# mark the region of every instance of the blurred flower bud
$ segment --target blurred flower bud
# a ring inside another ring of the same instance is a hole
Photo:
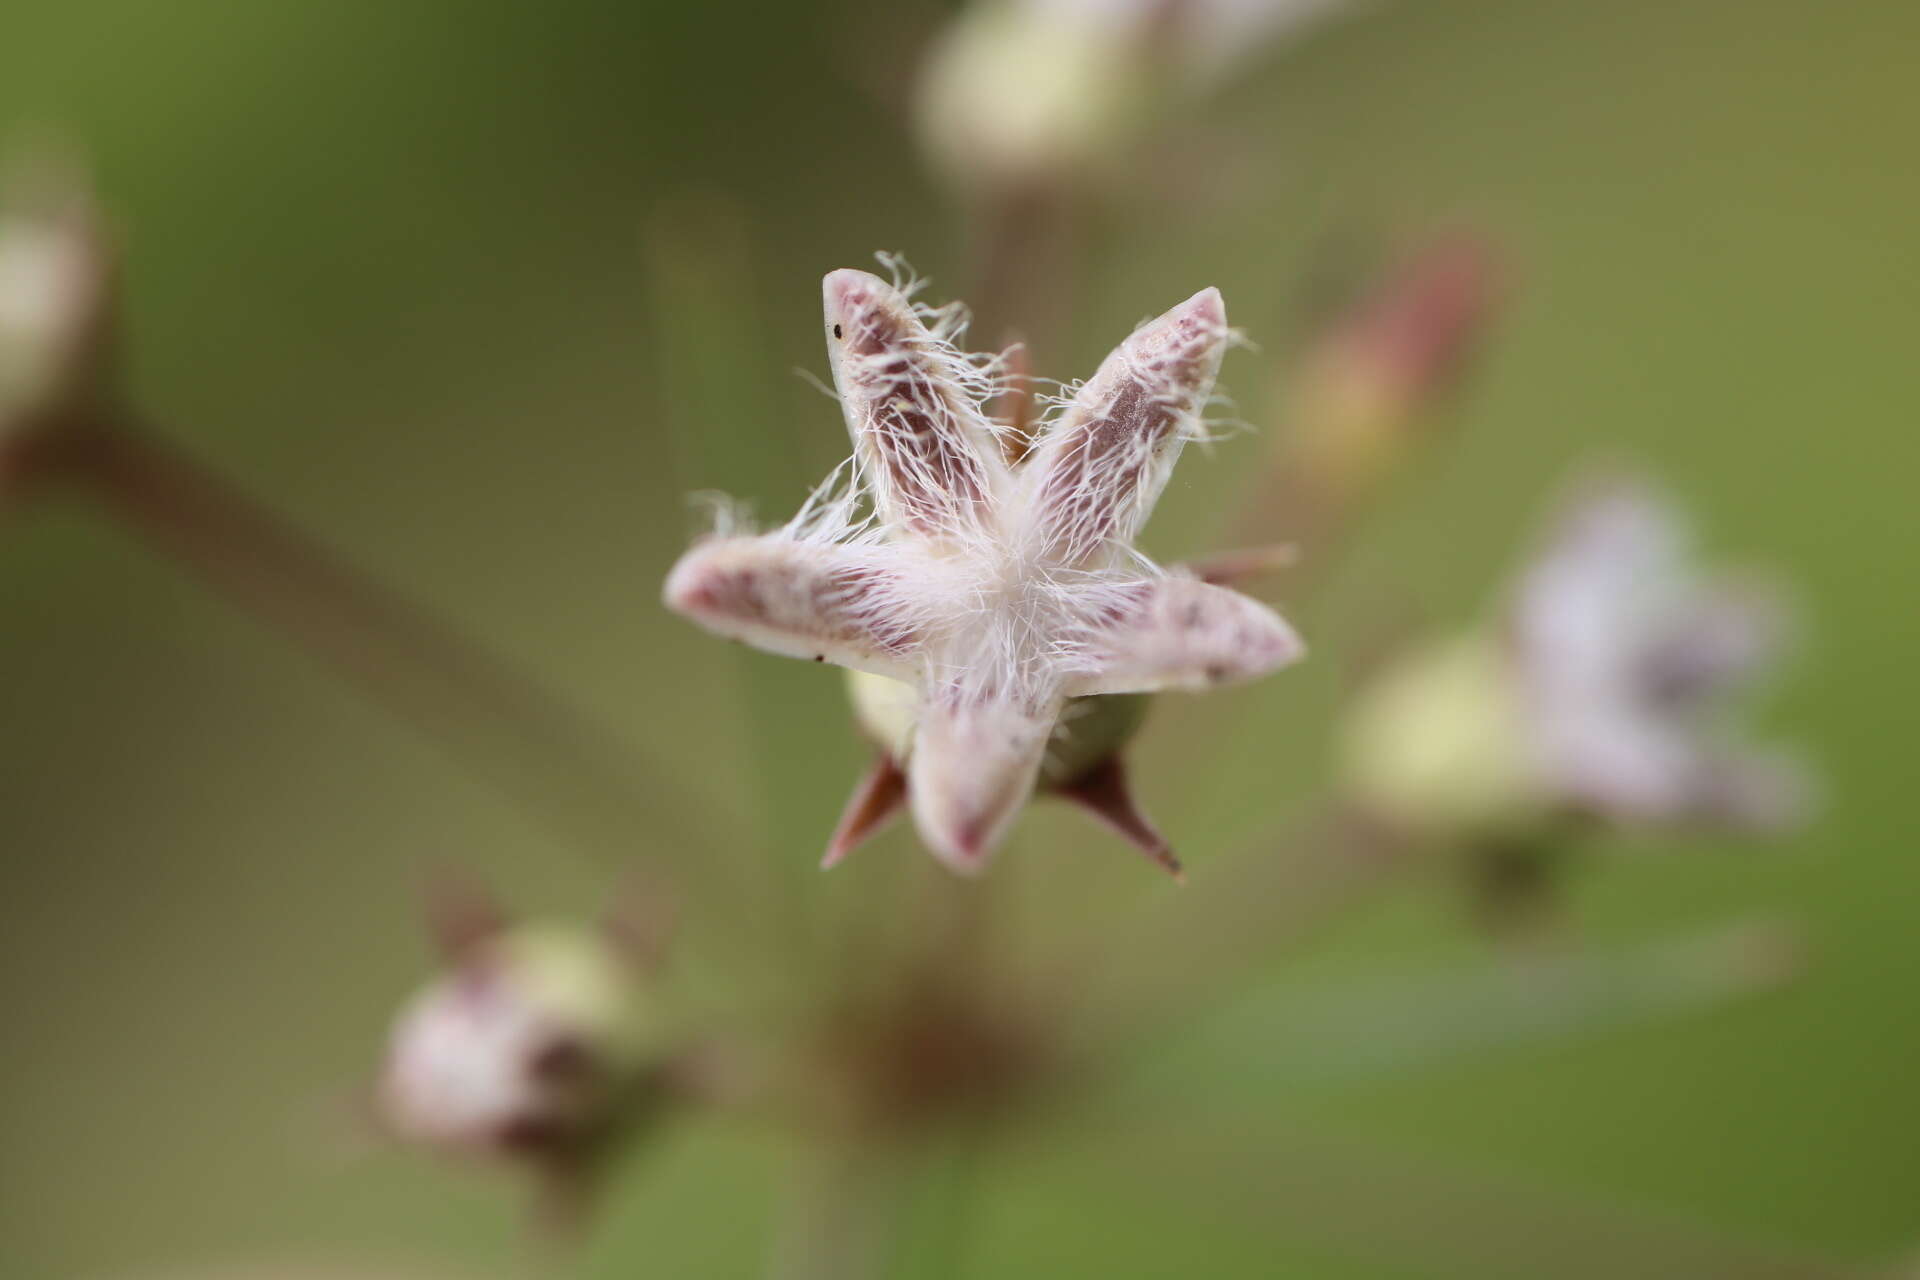
[[[1359,695],[1347,719],[1342,745],[1349,796],[1371,817],[1410,834],[1473,838],[1499,835],[1539,820],[1546,803],[1526,743],[1526,724],[1510,664],[1493,637],[1475,631],[1413,651],[1372,681]]]
[[[1306,482],[1323,501],[1337,504],[1349,501],[1371,488],[1414,440],[1414,432],[1458,374],[1487,322],[1494,296],[1494,271],[1485,248],[1472,240],[1458,239],[1433,245],[1388,277],[1373,294],[1337,320],[1309,353],[1292,381],[1283,446],[1294,451]]]
[[[92,204],[80,184],[37,173],[10,183],[7,200],[0,204],[0,442],[16,439],[57,419],[95,389],[109,321],[111,265]]]
[[[401,1138],[454,1153],[552,1158],[583,1152],[618,1121],[663,1057],[667,1035],[650,987],[617,936],[602,929],[551,925],[510,927],[466,947],[455,968],[414,997],[398,1018],[377,1087],[377,1107],[384,1125]]]
[[[921,73],[916,114],[923,145],[937,168],[965,187],[999,191],[1085,177],[1107,168],[1155,119],[1170,88],[1200,88],[1249,51],[1296,30],[1342,0],[982,0],[966,9],[936,42]]]
[[[1729,696],[1754,679],[1775,653],[1783,613],[1772,597],[1696,570],[1677,512],[1644,486],[1618,483],[1589,491],[1566,509],[1517,585],[1504,636],[1480,633],[1411,652],[1363,691],[1346,726],[1345,771],[1353,799],[1374,816],[1404,830],[1466,841],[1522,836],[1554,816],[1579,815],[1620,826],[1778,827],[1801,816],[1807,788],[1797,768],[1779,754],[1744,747],[1726,724]]]
[[[1019,188],[1037,182],[1079,176],[1111,163],[1149,107],[1143,55],[1130,28],[1057,11],[1033,3],[981,3],[966,9],[936,43],[923,70],[918,90],[917,121],[922,143],[936,168],[963,185],[992,189]]]

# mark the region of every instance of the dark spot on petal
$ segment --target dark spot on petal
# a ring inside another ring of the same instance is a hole
[[[841,339],[844,335],[842,325],[836,323],[833,327],[833,335],[835,339]]]

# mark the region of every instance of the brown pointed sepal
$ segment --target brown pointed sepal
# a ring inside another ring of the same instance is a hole
[[[1201,581],[1216,585],[1235,587],[1247,582],[1273,575],[1296,566],[1300,558],[1298,545],[1290,543],[1284,543],[1218,552],[1195,558],[1180,567]]]
[[[1180,883],[1186,881],[1183,868],[1166,840],[1140,809],[1132,794],[1123,763],[1117,754],[1107,757],[1071,782],[1056,788],[1057,794],[1074,802],[1132,843]]]
[[[854,791],[837,825],[821,863],[822,870],[829,869],[885,826],[905,805],[907,797],[907,777],[888,754],[880,751]]]

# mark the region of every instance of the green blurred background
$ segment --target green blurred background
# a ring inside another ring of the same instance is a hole
[[[1920,282],[1919,9],[1909,3],[1384,1],[1255,63],[1180,128],[1204,141],[1146,165],[1092,229],[1068,349],[1044,354],[1044,373],[1081,374],[1137,319],[1213,282],[1262,352],[1231,355],[1223,379],[1257,424],[1330,247],[1468,226],[1497,247],[1511,297],[1440,448],[1405,477],[1304,622],[1319,660],[1237,698],[1166,703],[1137,756],[1144,795],[1202,878],[1211,853],[1306,802],[1322,779],[1342,639],[1385,599],[1451,620],[1483,602],[1558,479],[1590,456],[1638,458],[1693,504],[1712,546],[1792,575],[1808,640],[1767,721],[1818,760],[1829,795],[1820,822],[1772,846],[1640,841],[1578,877],[1576,925],[1603,942],[1768,910],[1806,922],[1812,970],[1788,991],[1693,1021],[1366,1086],[1264,1095],[1258,1063],[1287,1052],[1230,1011],[1180,1059],[1174,1099],[1138,1123],[985,1157],[960,1274],[1403,1276],[1294,1233],[1259,1156],[1304,1134],[1653,1210],[1851,1260],[1897,1256],[1920,1228],[1920,1021],[1912,1017],[1920,875],[1910,864],[1915,674]],[[791,370],[821,371],[817,279],[894,248],[946,290],[964,286],[964,228],[918,159],[896,102],[940,5],[294,0],[12,0],[0,16],[0,126],[50,126],[85,146],[126,249],[132,386],[172,438],[360,563],[455,620],[660,760],[674,788],[775,833],[766,882],[821,935],[926,861],[898,830],[825,879],[811,865],[862,756],[826,674],[714,644],[657,606],[660,578],[696,524],[685,490],[726,489],[781,517],[845,449],[836,411]],[[748,1276],[764,1256],[790,1153],[744,1126],[679,1125],[623,1177],[580,1255],[558,1262],[527,1241],[510,1185],[354,1140],[346,1101],[371,1068],[393,1006],[427,969],[412,897],[423,864],[464,862],[529,910],[591,910],[613,876],[296,650],[75,501],[9,512],[0,544],[0,999],[0,1273],[24,1277],[143,1275],[270,1259],[362,1263],[457,1275]],[[1168,890],[1069,813],[1030,814],[1000,867],[1035,910],[1141,907]],[[1329,973],[1405,970],[1478,953],[1444,895],[1406,893],[1347,930],[1311,967]],[[1203,550],[1264,447],[1241,438],[1184,464],[1147,539],[1166,558]],[[1206,1149],[1212,1127],[1239,1157],[1163,1164],[1158,1128]],[[1235,1102],[1209,1120],[1180,1108],[1219,1089]],[[1400,1212],[1386,1194],[1352,1219]]]

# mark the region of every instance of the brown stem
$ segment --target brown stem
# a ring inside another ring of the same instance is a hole
[[[88,491],[130,530],[244,609],[258,616],[437,741],[486,780],[509,791],[568,840],[613,861],[670,850],[679,874],[718,875],[711,821],[694,816],[659,781],[660,774],[645,761],[623,762],[636,752],[572,713],[520,671],[478,648],[455,629],[368,578],[152,431],[119,420],[45,431],[26,455],[24,468],[37,482],[67,482]]]
[[[1047,354],[1056,351],[1070,315],[1074,252],[1074,214],[1067,191],[1050,185],[1036,184],[995,193],[980,207],[977,251],[970,298],[976,334],[990,343],[1002,343],[1016,337]]]

